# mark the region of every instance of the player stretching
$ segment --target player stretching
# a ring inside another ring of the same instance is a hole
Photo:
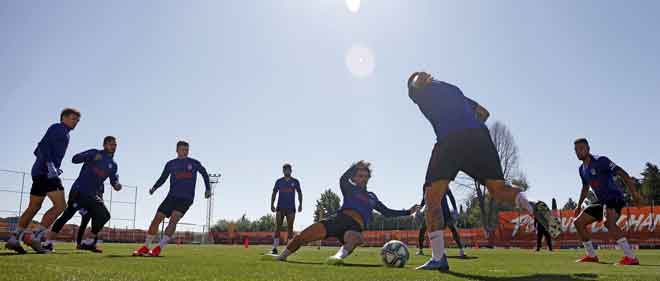
[[[286,249],[279,255],[272,255],[276,260],[284,261],[302,246],[308,243],[332,237],[337,238],[343,245],[335,255],[327,259],[328,264],[341,264],[345,258],[351,254],[355,248],[363,243],[362,231],[372,218],[372,211],[375,210],[387,217],[406,216],[416,212],[420,207],[416,205],[407,210],[392,210],[388,208],[378,199],[374,193],[367,190],[367,184],[371,174],[370,163],[359,161],[348,169],[340,178],[340,186],[343,197],[342,205],[335,216],[329,218],[316,223],[308,227],[287,244]]]
[[[68,206],[64,213],[60,216],[54,224],[48,236],[48,240],[44,244],[44,249],[53,251],[54,240],[65,224],[80,210],[84,213],[83,220],[87,217],[91,218],[92,224],[91,238],[79,244],[78,248],[95,252],[102,252],[96,245],[98,239],[98,235],[104,226],[110,219],[110,214],[106,207],[105,207],[102,194],[105,180],[109,178],[112,187],[117,191],[121,190],[122,186],[119,182],[117,174],[118,167],[113,158],[116,151],[117,144],[115,136],[106,136],[103,141],[103,150],[91,149],[74,156],[72,160],[74,164],[78,164],[83,163],[80,173],[73,185],[69,195]]]
[[[41,222],[33,232],[30,245],[35,251],[40,253],[45,252],[41,245],[41,241],[47,230],[62,212],[66,209],[66,204],[63,185],[59,176],[62,172],[60,169],[61,163],[69,143],[69,132],[75,128],[80,119],[81,115],[77,109],[67,108],[60,113],[60,122],[50,126],[44,136],[40,141],[34,151],[36,159],[31,172],[33,184],[30,193],[29,205],[20,217],[17,228],[5,245],[6,248],[10,249],[22,254],[26,252],[23,248],[20,243],[23,239],[25,228],[27,228],[34,217],[41,208],[43,202],[46,196],[50,199],[53,205],[43,216]]]
[[[280,240],[280,232],[284,218],[286,218],[287,226],[287,242],[293,238],[293,227],[296,213],[295,200],[295,196],[294,192],[297,192],[299,205],[298,208],[298,212],[302,212],[302,194],[299,181],[291,176],[292,168],[290,164],[283,164],[283,172],[284,176],[276,181],[273,190],[271,198],[271,210],[276,213],[276,217],[273,236],[273,245],[271,253],[273,254],[277,254],[277,250]],[[278,193],[279,192],[277,207],[273,204]]]
[[[591,241],[590,233],[586,230],[586,226],[594,222],[602,220],[604,210],[606,219],[605,224],[609,235],[617,240],[617,243],[624,253],[624,257],[617,263],[621,265],[638,265],[639,261],[633,252],[623,232],[616,223],[625,204],[623,194],[620,187],[615,181],[615,176],[621,178],[637,203],[641,202],[641,198],[636,190],[635,183],[625,171],[606,157],[591,155],[587,139],[581,138],[574,142],[575,153],[582,164],[579,168],[579,174],[582,181],[582,189],[575,213],[577,217],[574,223],[578,234],[582,241],[587,254],[576,262],[599,262]],[[593,202],[582,212],[581,206],[588,192],[590,186],[599,201]]]
[[[454,180],[458,172],[462,171],[486,186],[492,197],[499,202],[507,202],[543,218],[542,223],[553,223],[551,230],[559,229],[559,222],[553,218],[547,208],[538,208],[538,204],[532,206],[521,191],[506,184],[504,180],[499,156],[487,128],[484,123],[489,116],[488,111],[477,103],[465,97],[459,88],[446,82],[434,80],[432,76],[424,72],[414,72],[407,81],[409,97],[416,103],[423,114],[431,123],[437,138],[431,156],[426,175],[426,182],[432,183],[425,195],[427,206],[426,219],[432,251],[431,260],[416,269],[435,270],[448,270],[449,266],[444,251],[443,229],[446,227],[441,203],[448,188],[450,181]]]
[[[133,256],[141,256],[146,255],[155,256],[159,256],[161,251],[167,244],[175,232],[177,224],[187,211],[192,204],[194,199],[197,173],[202,175],[205,185],[205,198],[211,197],[211,189],[209,176],[206,170],[199,161],[188,157],[189,151],[189,144],[183,141],[179,141],[176,146],[177,158],[167,162],[160,177],[148,193],[153,194],[159,187],[163,185],[169,176],[170,184],[170,189],[166,197],[159,207],[156,214],[149,227],[144,245],[133,252]],[[150,250],[150,245],[158,231],[158,227],[165,218],[169,218],[169,222],[165,230],[164,235],[157,246]]]
[[[446,200],[442,200],[442,207],[443,213],[447,228],[449,228],[452,233],[452,236],[457,245],[459,249],[459,258],[466,258],[463,245],[461,241],[460,235],[456,225],[458,217],[458,211],[454,196],[449,188],[446,194],[446,198],[448,198],[451,203],[454,211],[450,213],[448,204]],[[417,255],[423,255],[424,242],[427,229],[426,222],[423,222],[420,228],[418,238],[418,250]],[[431,185],[427,183],[423,187],[423,195],[427,189],[426,188]],[[421,202],[420,207],[425,207],[425,202],[424,197]]]

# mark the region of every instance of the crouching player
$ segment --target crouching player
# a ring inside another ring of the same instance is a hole
[[[348,169],[340,178],[340,186],[343,197],[343,203],[336,215],[312,225],[304,230],[291,241],[280,255],[268,255],[280,261],[284,261],[302,246],[308,243],[332,237],[337,238],[343,245],[335,255],[327,259],[327,264],[341,264],[345,258],[351,254],[355,248],[363,243],[362,231],[372,218],[372,211],[375,210],[387,217],[405,216],[413,214],[419,210],[419,206],[415,205],[409,209],[399,211],[389,209],[377,198],[375,194],[367,190],[367,184],[371,174],[370,163],[359,161]]]
[[[72,160],[74,164],[78,164],[83,163],[79,176],[74,183],[70,192],[67,209],[57,220],[48,235],[48,239],[45,243],[43,248],[52,251],[54,239],[61,230],[65,223],[69,221],[78,210],[83,209],[86,211],[86,215],[90,217],[92,224],[91,237],[81,242],[78,248],[83,250],[87,250],[99,253],[103,251],[97,247],[98,236],[103,227],[110,219],[110,214],[104,204],[101,192],[99,196],[99,188],[102,188],[104,181],[109,178],[111,184],[116,191],[121,190],[122,186],[118,181],[117,170],[117,165],[113,159],[117,146],[116,137],[108,136],[103,139],[103,150],[92,149],[75,155]]]
[[[170,189],[167,196],[159,207],[157,212],[149,227],[144,245],[133,252],[133,256],[141,256],[145,255],[154,256],[159,256],[162,249],[166,246],[170,239],[175,233],[177,224],[193,203],[198,172],[202,175],[206,187],[205,198],[211,197],[211,189],[209,176],[206,170],[199,161],[188,157],[189,151],[189,144],[183,141],[179,141],[176,148],[177,158],[167,162],[161,176],[149,191],[152,195],[159,187],[163,185],[169,176],[170,182]],[[158,227],[165,218],[169,218],[168,226],[166,227],[164,235],[157,246],[150,250],[150,245],[157,233]]]

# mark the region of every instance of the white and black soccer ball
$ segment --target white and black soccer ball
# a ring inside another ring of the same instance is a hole
[[[383,263],[388,267],[404,267],[410,256],[409,251],[407,247],[403,242],[396,240],[392,240],[383,245],[381,252],[381,258]]]

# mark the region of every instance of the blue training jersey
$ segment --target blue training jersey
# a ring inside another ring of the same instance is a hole
[[[57,123],[50,126],[45,134],[39,142],[33,153],[37,157],[31,169],[31,175],[35,177],[42,175],[47,175],[48,173],[47,163],[52,162],[58,170],[60,167],[69,143],[69,133],[71,129],[62,123]]]
[[[350,182],[350,178],[355,174],[356,170],[355,166],[351,166],[340,178],[340,186],[343,197],[342,205],[338,211],[339,212],[350,209],[356,211],[362,218],[364,225],[366,226],[372,218],[372,212],[375,210],[387,217],[406,216],[411,214],[406,210],[393,210],[386,207],[377,197],[373,192],[367,191],[366,187],[360,187]]]
[[[301,192],[300,184],[298,180],[292,177],[289,178],[283,177],[276,181],[273,190],[274,192],[278,192],[278,196],[277,209],[296,210],[295,201],[295,192]]]
[[[588,166],[582,165],[579,168],[579,172],[583,185],[588,185],[595,193],[599,201],[610,201],[610,200],[623,198],[623,193],[620,186],[615,182],[615,172],[620,169],[620,168],[607,157],[601,156],[590,155],[591,161]]]
[[[102,191],[105,180],[109,178],[110,182],[113,186],[118,183],[118,177],[117,173],[118,169],[117,165],[114,161],[112,155],[103,150],[91,149],[75,155],[71,161],[75,164],[83,163],[83,165],[78,176],[71,189],[87,195],[94,196],[99,194],[99,187]]]
[[[162,186],[169,176],[170,184],[170,188],[168,196],[185,199],[194,199],[196,182],[198,172],[202,175],[205,185],[206,191],[211,191],[209,176],[206,170],[199,161],[192,158],[185,158],[181,159],[177,158],[167,162],[160,177],[154,185],[155,188]]]
[[[419,90],[412,88],[409,92],[409,97],[416,103],[423,114],[431,124],[437,137],[437,142],[441,142],[448,135],[468,129],[475,128],[486,128],[485,124],[477,119],[477,115],[475,109],[476,103],[465,97],[461,90],[457,87],[451,84],[440,81],[434,80],[424,88]]]

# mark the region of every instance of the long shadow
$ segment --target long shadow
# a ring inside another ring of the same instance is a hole
[[[478,257],[474,256],[467,256],[463,257],[459,256],[447,256],[447,258],[454,259],[469,260],[478,259]]]
[[[286,263],[298,264],[313,265],[323,265],[323,263],[321,262],[313,262],[297,261],[286,261]]]
[[[109,254],[111,255],[106,255],[103,257],[108,258],[123,258],[142,259],[149,259],[158,258],[162,258],[165,256],[158,256],[154,257],[148,256],[141,256],[143,257],[137,256],[127,255]]]
[[[536,274],[525,276],[520,276],[516,277],[506,276],[500,277],[484,276],[449,271],[445,273],[461,278],[472,280],[495,281],[535,281],[539,280],[550,281],[590,281],[597,280],[598,275],[589,273],[582,273],[570,275],[568,274]]]
[[[353,267],[361,267],[368,268],[383,267],[383,265],[369,264],[362,264],[348,263],[344,263],[344,264],[340,266]]]

